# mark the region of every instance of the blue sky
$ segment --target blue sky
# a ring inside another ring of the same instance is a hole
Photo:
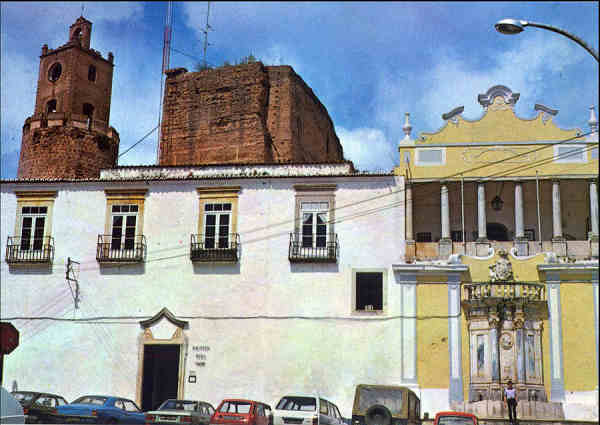
[[[560,127],[588,130],[589,107],[595,105],[598,114],[598,62],[580,46],[565,37],[546,30],[531,28],[516,36],[498,34],[492,25],[502,18],[517,18],[555,26],[573,33],[598,50],[598,2],[323,2],[211,2],[208,62],[217,65],[252,54],[268,65],[289,64],[305,80],[329,111],[347,156],[360,170],[389,171],[397,162],[397,144],[403,137],[404,113],[411,113],[412,136],[437,130],[444,125],[441,115],[459,106],[464,106],[463,118],[478,119],[483,113],[476,96],[499,83],[521,94],[515,110],[523,118],[535,117],[535,102],[560,111],[554,120]],[[16,177],[23,122],[33,112],[41,46],[58,47],[67,41],[68,27],[82,14],[93,23],[92,47],[106,56],[110,50],[116,55],[110,124],[120,133],[122,153],[158,124],[164,20],[167,9],[167,2],[1,2],[1,177],[6,180]],[[193,69],[203,56],[203,30],[206,20],[207,2],[173,2],[173,28],[170,66]],[[157,132],[119,158],[119,165],[156,163]]]

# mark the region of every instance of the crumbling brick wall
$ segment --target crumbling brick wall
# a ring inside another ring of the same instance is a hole
[[[119,141],[119,137],[115,130],[110,128],[110,137],[102,132],[70,126],[59,126],[30,129],[27,121],[23,133],[17,179],[42,179],[46,178],[67,179],[99,178],[100,169],[114,167],[117,161]]]
[[[312,91],[289,66],[266,66],[259,62],[249,64],[225,67],[197,72],[189,72],[182,68],[167,71],[162,123],[159,161],[159,165],[181,165],[223,163],[318,162],[343,161],[343,152],[329,115]]]

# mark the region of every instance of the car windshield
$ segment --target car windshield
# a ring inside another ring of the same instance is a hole
[[[474,421],[471,417],[465,417],[449,415],[450,416],[440,416],[438,419],[438,425],[473,425]]]
[[[251,404],[249,402],[235,401],[225,401],[220,407],[218,411],[222,413],[250,413]]]
[[[34,399],[36,395],[35,393],[27,393],[17,392],[13,392],[12,394],[15,398],[17,400],[21,402],[22,401],[30,401]]]
[[[392,415],[402,415],[402,401],[403,391],[402,389],[388,388],[377,388],[361,387],[359,393],[359,397],[358,410],[364,412],[372,406],[377,404],[385,406],[389,409]]]
[[[316,411],[316,398],[312,397],[304,397],[290,396],[286,396],[281,399],[277,405],[277,410],[286,410],[309,411]]]
[[[176,410],[193,411],[197,410],[198,403],[196,401],[176,400],[166,400],[157,410]]]
[[[83,396],[73,401],[72,405],[73,404],[85,404],[102,405],[106,402],[107,398],[108,397],[92,396]]]

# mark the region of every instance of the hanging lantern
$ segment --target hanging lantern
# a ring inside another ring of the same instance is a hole
[[[496,196],[491,202],[492,208],[496,211],[500,211],[502,208],[504,203],[500,197],[498,196]]]

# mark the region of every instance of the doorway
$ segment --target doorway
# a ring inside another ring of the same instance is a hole
[[[171,398],[177,398],[178,392],[178,383],[180,352],[180,345],[176,344],[146,344],[144,347],[141,407],[143,411],[154,410],[165,400]]]
[[[507,227],[500,223],[488,223],[486,227],[487,236],[488,240],[495,241],[509,241],[509,236]]]

